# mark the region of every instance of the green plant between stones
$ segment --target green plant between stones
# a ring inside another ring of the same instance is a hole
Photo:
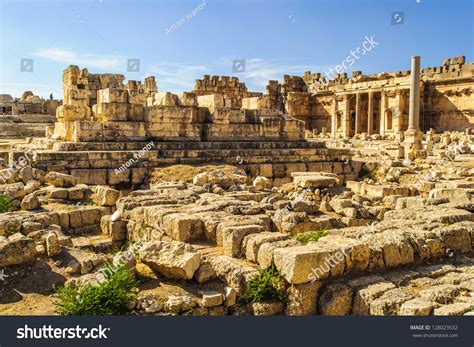
[[[326,229],[322,229],[320,230],[314,231],[298,234],[294,236],[294,240],[295,239],[305,245],[312,241],[312,242],[316,242],[322,237],[328,235],[328,231]]]
[[[11,203],[10,199],[4,196],[0,195],[0,213],[5,213],[10,211],[12,207],[12,203]]]
[[[245,298],[247,302],[269,302],[282,301],[285,299],[284,290],[282,283],[282,279],[275,266],[273,266],[266,269],[260,270],[259,275],[249,281],[246,286],[245,291]]]
[[[124,266],[115,267],[111,265],[106,265],[104,273],[109,274],[104,282],[97,285],[88,284],[81,286],[67,286],[59,288],[56,293],[54,302],[57,312],[62,315],[118,315],[126,313],[130,305],[136,298],[134,291],[138,284],[132,272]]]

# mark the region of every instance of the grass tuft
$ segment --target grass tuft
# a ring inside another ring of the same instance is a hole
[[[55,301],[56,311],[62,315],[118,315],[126,313],[130,304],[137,298],[133,292],[138,283],[130,270],[123,266],[115,267],[111,265],[107,265],[103,273],[108,274],[105,281],[98,285],[87,284],[79,287],[73,286],[67,286],[58,289],[55,295]]]
[[[282,279],[275,266],[273,266],[266,269],[260,271],[259,275],[254,278],[248,282],[245,291],[245,298],[247,302],[268,302],[283,301],[285,297],[284,293],[284,289],[282,285]]]
[[[12,203],[11,203],[10,199],[4,196],[0,195],[0,213],[5,213],[10,211],[12,207]]]
[[[299,234],[295,235],[294,238],[295,239],[305,245],[312,241],[314,242],[318,241],[321,237],[328,235],[328,231],[326,229],[322,229],[322,230],[313,231]]]

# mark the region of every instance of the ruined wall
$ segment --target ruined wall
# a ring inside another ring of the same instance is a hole
[[[195,86],[193,92],[197,96],[216,94],[221,94],[231,101],[230,102],[229,107],[236,108],[242,108],[242,99],[248,97],[253,97],[262,96],[262,93],[256,93],[248,92],[245,83],[241,83],[237,77],[221,76],[216,76],[204,75],[204,79],[196,79]]]
[[[25,91],[20,97],[15,99],[10,95],[6,94],[0,95],[0,114],[16,116],[21,115],[33,114],[42,115],[49,115],[54,117],[56,114],[56,108],[61,104],[61,100],[51,99],[43,99],[29,91]]]
[[[441,131],[445,130],[452,131],[462,131],[468,127],[474,127],[474,63],[469,63],[465,64],[464,57],[455,57],[444,61],[442,66],[424,69],[422,77],[425,81],[426,85],[424,89],[424,114],[423,121],[425,124],[425,128],[431,128]]]
[[[154,77],[147,77],[143,83],[139,81],[129,81],[124,85],[122,75],[105,74],[95,75],[91,74],[85,69],[80,69],[76,66],[70,66],[63,73],[64,95],[64,105],[58,108],[58,120],[52,132],[53,139],[77,142],[118,142],[155,140],[164,141],[231,141],[300,140],[304,139],[304,123],[290,117],[283,117],[280,111],[267,107],[243,108],[236,106],[244,100],[255,98],[255,94],[247,92],[246,86],[235,78],[205,76],[205,79],[196,81],[196,91],[192,93],[184,93],[180,96],[167,92],[158,92]]]

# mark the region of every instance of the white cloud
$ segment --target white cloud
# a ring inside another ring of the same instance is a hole
[[[194,87],[195,80],[202,78],[203,75],[208,74],[211,69],[204,65],[188,65],[180,63],[161,63],[153,66],[150,73],[155,74],[159,90],[164,91],[180,92],[185,91],[191,91]]]
[[[249,85],[258,87],[260,89],[264,89],[268,83],[269,80],[277,80],[282,81],[284,75],[293,75],[302,76],[306,70],[314,72],[322,71],[326,67],[320,66],[298,65],[294,65],[283,63],[279,60],[273,59],[251,58],[246,60],[246,65],[245,72],[236,75],[243,81],[247,81]]]
[[[77,54],[76,52],[64,49],[56,48],[47,48],[34,53],[34,56],[62,63],[78,65],[81,67],[94,68],[104,70],[122,68],[126,67],[126,60],[125,56],[115,55],[80,54]]]
[[[305,71],[321,72],[328,67],[321,66],[295,65],[284,63],[277,59],[270,59],[254,58],[246,59],[246,67],[245,72],[239,73],[232,73],[232,69],[233,59],[226,57],[215,60],[208,65],[188,65],[181,63],[161,63],[156,65],[151,68],[150,73],[156,75],[157,84],[159,89],[163,91],[170,91],[174,92],[189,91],[193,89],[195,80],[200,79],[206,74],[211,75],[231,75],[239,78],[240,82],[245,82],[249,91],[264,91],[269,80],[277,80],[282,81],[284,75],[303,75]]]

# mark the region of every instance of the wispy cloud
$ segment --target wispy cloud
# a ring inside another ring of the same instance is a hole
[[[59,48],[46,48],[38,51],[34,53],[34,56],[62,63],[78,65],[82,67],[88,67],[103,70],[122,68],[126,67],[126,57],[119,55],[108,55],[86,54],[79,54],[73,51]]]
[[[159,89],[175,92],[193,89],[195,80],[202,78],[204,74],[215,75],[232,75],[238,77],[240,81],[246,83],[250,91],[263,91],[270,80],[277,80],[282,81],[284,75],[303,75],[305,71],[309,70],[313,72],[322,71],[328,67],[311,65],[282,63],[280,60],[276,59],[251,58],[246,60],[246,71],[233,75],[232,70],[233,58],[223,57],[212,62],[208,65],[189,65],[181,63],[162,63],[151,67],[150,74],[155,74]]]
[[[261,88],[265,88],[269,80],[277,80],[282,81],[284,75],[296,75],[300,76],[304,74],[305,71],[313,71],[311,72],[323,71],[324,66],[305,65],[301,64],[292,65],[287,63],[284,63],[277,59],[272,59],[252,58],[246,60],[246,71],[239,74],[241,80],[246,81],[251,85]]]
[[[193,89],[195,80],[201,78],[205,74],[209,74],[211,70],[210,68],[204,65],[190,65],[179,63],[168,63],[164,62],[151,67],[151,74],[155,74],[159,90],[176,92],[181,91],[189,91]]]
[[[148,67],[142,66],[142,70],[147,72],[142,76],[155,75],[159,90],[164,91],[170,91],[175,93],[193,90],[196,79],[201,79],[205,74],[214,75],[232,75],[238,77],[241,82],[245,82],[250,91],[264,91],[269,80],[277,80],[282,81],[284,75],[303,75],[304,71],[321,72],[325,70],[327,66],[306,65],[301,62],[294,64],[283,59],[246,58],[246,71],[236,74],[232,73],[233,58],[227,57],[222,57],[205,64],[188,64],[181,62],[161,62]],[[97,69],[106,72],[111,72],[119,70],[123,71],[126,65],[126,56],[116,55],[80,54],[70,50],[58,48],[48,48],[34,52],[34,56],[66,64],[73,64],[92,69]]]

